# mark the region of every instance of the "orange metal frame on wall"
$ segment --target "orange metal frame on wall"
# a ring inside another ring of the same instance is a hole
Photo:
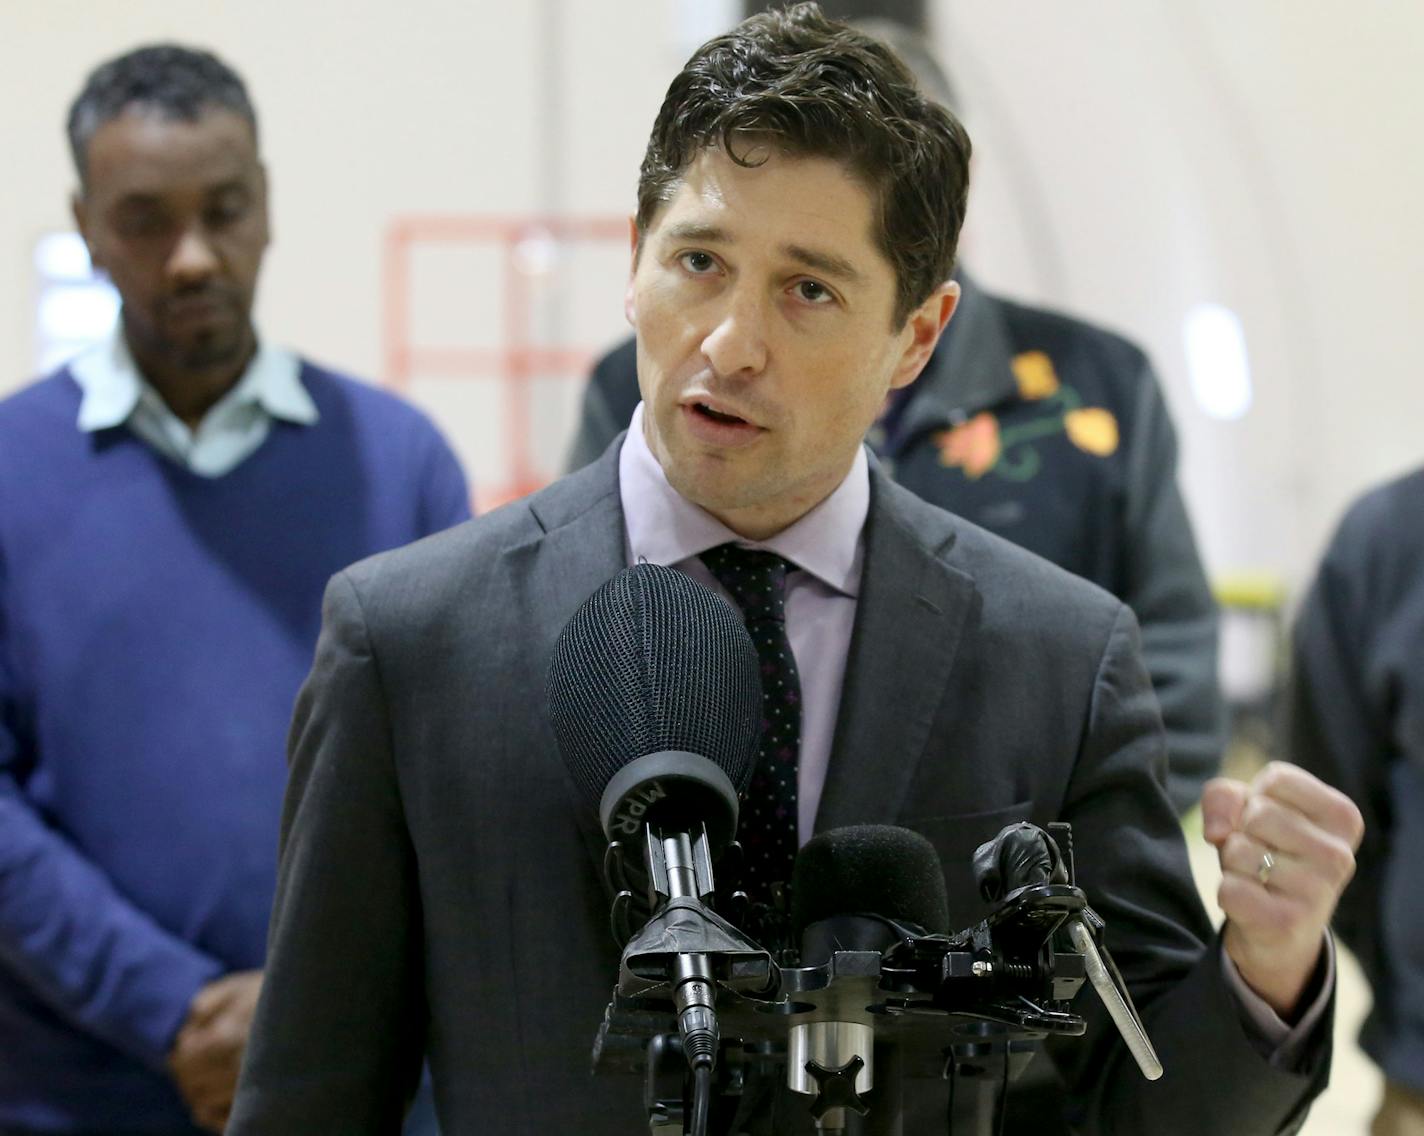
[[[398,390],[407,390],[414,376],[452,378],[496,377],[504,382],[504,434],[510,447],[507,480],[490,493],[480,492],[481,505],[487,508],[533,491],[546,482],[533,463],[530,380],[538,374],[559,373],[583,376],[593,359],[593,349],[575,346],[544,346],[533,343],[531,277],[517,262],[520,245],[530,239],[551,240],[557,244],[627,242],[627,218],[599,217],[585,218],[524,216],[425,215],[395,217],[387,227],[384,245],[384,374],[389,385]],[[424,348],[413,341],[411,303],[411,259],[417,244],[491,244],[500,247],[501,345],[493,348]]]

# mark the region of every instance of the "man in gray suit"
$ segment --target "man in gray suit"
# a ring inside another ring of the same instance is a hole
[[[804,6],[755,17],[701,48],[670,87],[642,164],[627,309],[637,333],[643,404],[630,432],[589,468],[475,523],[347,570],[330,583],[317,661],[296,709],[279,885],[266,980],[231,1133],[393,1132],[427,1050],[445,1132],[633,1133],[644,1124],[639,1084],[588,1077],[589,1047],[617,970],[599,867],[604,840],[558,757],[541,692],[555,637],[582,601],[621,568],[646,557],[708,581],[727,547],[760,549],[784,606],[784,631],[799,668],[799,756],[781,788],[795,839],[845,823],[898,823],[924,832],[942,856],[956,926],[982,914],[968,869],[971,849],[1013,819],[1074,823],[1079,881],[1107,923],[1112,948],[1168,1073],[1151,1085],[1140,1077],[1100,1006],[1083,998],[1089,1033],[1052,1050],[1072,1090],[1073,1124],[1083,1132],[1175,1134],[1291,1132],[1327,1077],[1334,966],[1325,929],[1359,840],[1360,816],[1344,797],[1290,766],[1274,766],[1251,786],[1214,782],[1204,801],[1208,837],[1221,849],[1226,927],[1215,940],[1191,881],[1181,836],[1164,789],[1163,734],[1129,610],[1104,592],[912,496],[873,468],[860,441],[888,392],[915,379],[957,303],[950,273],[965,197],[969,141],[950,115],[924,100],[890,52]],[[758,1131],[809,1131],[805,1113],[758,1121]]]

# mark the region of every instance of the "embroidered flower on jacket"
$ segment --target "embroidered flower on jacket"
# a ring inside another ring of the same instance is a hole
[[[968,421],[935,435],[935,441],[938,446],[941,464],[948,467],[960,467],[969,479],[978,479],[997,465],[1001,452],[998,421],[994,414],[982,412]]]
[[[1119,428],[1115,416],[1105,408],[1090,407],[1068,411],[1064,416],[1064,427],[1071,442],[1081,450],[1099,457],[1106,457],[1116,452],[1119,444]]]
[[[1016,379],[1020,396],[1026,400],[1035,401],[1050,397],[1059,390],[1060,384],[1051,360],[1045,352],[1035,350],[1018,354],[1011,359],[1010,365]]]

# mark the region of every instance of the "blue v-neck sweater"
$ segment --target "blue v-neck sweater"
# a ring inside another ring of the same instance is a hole
[[[80,390],[65,370],[0,402],[0,1128],[186,1134],[187,1114],[161,1067],[196,989],[226,972],[261,967],[274,882],[279,815],[286,774],[285,741],[293,700],[312,660],[325,581],[355,560],[447,527],[469,516],[465,480],[448,447],[424,416],[383,392],[305,364],[300,377],[321,415],[310,427],[275,421],[263,446],[226,476],[205,479],[173,464],[122,427],[87,435],[76,428]]]

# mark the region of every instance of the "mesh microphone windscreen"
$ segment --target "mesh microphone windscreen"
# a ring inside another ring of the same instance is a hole
[[[792,929],[798,937],[809,925],[833,916],[858,914],[875,915],[918,925],[933,933],[947,932],[949,919],[946,886],[937,852],[924,836],[909,829],[882,825],[859,825],[829,830],[813,837],[799,852],[792,871]]]
[[[548,672],[547,700],[560,751],[574,778],[596,807],[606,784],[624,765],[648,753],[686,751],[706,757],[723,770],[740,795],[747,787],[757,753],[762,712],[758,654],[737,611],[723,599],[679,570],[641,563],[623,571],[599,588],[577,611],[560,634]]]

